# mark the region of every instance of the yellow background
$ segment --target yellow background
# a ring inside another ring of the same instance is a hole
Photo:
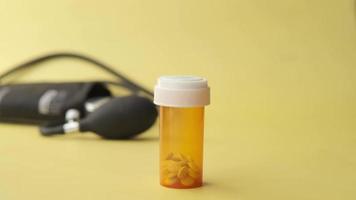
[[[356,4],[354,0],[131,0],[59,0],[0,0],[0,71],[4,71],[15,64],[44,53],[61,50],[81,52],[97,57],[148,87],[152,89],[158,76],[166,74],[192,74],[208,77],[212,92],[212,103],[207,109],[206,115],[205,160],[205,187],[192,190],[170,190],[158,185],[158,124],[134,141],[103,141],[91,134],[49,138],[44,138],[39,135],[36,127],[0,124],[0,199],[116,199],[233,199],[254,200],[333,199],[356,200]],[[60,60],[47,63],[17,77],[16,81],[77,80],[111,78],[98,70],[77,61]]]

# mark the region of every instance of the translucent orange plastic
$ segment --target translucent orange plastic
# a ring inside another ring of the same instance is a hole
[[[203,146],[204,124],[204,107],[185,108],[167,107],[160,106],[160,184],[167,187],[174,188],[192,188],[202,186],[203,158]]]

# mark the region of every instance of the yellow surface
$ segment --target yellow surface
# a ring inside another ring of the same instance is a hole
[[[193,199],[294,200],[308,199],[327,200],[356,200],[356,17],[354,0],[143,0],[100,0],[63,0],[59,1],[43,0],[0,0],[0,71],[4,71],[14,64],[49,51],[69,50],[87,53],[103,60],[145,85],[152,88],[158,76],[165,74],[194,74],[208,77],[212,90],[212,105],[206,108],[205,167],[204,176],[207,183],[202,188],[190,190],[173,190],[159,186],[157,125],[134,141],[103,141],[90,134],[51,138],[40,137],[35,127],[0,125],[0,200],[45,199],[57,200],[70,199],[153,199],[188,200]],[[109,78],[93,68],[79,62],[62,60],[49,63],[16,77],[18,81],[67,80]]]

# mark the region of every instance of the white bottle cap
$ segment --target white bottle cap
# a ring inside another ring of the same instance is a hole
[[[154,96],[154,103],[161,106],[174,107],[201,107],[210,104],[210,89],[208,86],[207,80],[205,78],[194,76],[163,76],[158,79],[157,84],[155,87]]]

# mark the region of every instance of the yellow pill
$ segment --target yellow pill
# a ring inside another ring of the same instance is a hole
[[[189,168],[190,168],[195,171],[197,172],[200,171],[197,165],[192,161],[190,162],[188,162],[188,164]]]
[[[180,170],[180,166],[176,164],[172,165],[171,165],[167,167],[168,171],[172,173],[176,173],[177,175],[179,168]]]
[[[186,163],[187,159],[183,154],[179,153],[178,152],[178,157],[179,157],[181,161],[185,161]]]
[[[170,153],[166,156],[166,160],[171,160],[174,154],[172,152]]]
[[[164,177],[163,184],[167,185],[171,185],[175,184],[178,180],[177,178],[172,178],[166,177],[165,179]]]
[[[180,154],[173,154],[170,158],[171,160],[176,161],[181,161],[182,160],[182,156],[181,158]]]
[[[167,171],[163,171],[163,175],[164,177],[173,178],[177,176],[177,173],[172,172],[174,173],[168,171],[167,169]]]
[[[177,177],[180,179],[185,179],[187,177],[188,173],[188,167],[183,167],[181,168],[180,168],[177,174]]]
[[[180,168],[184,167],[188,167],[188,163],[185,161],[178,161],[177,164],[177,166],[181,167]]]
[[[189,168],[188,171],[188,175],[192,177],[194,179],[200,178],[199,177],[199,173],[198,172],[193,170],[194,169]]]
[[[185,186],[189,186],[193,185],[194,181],[194,179],[189,176],[184,177],[186,178],[180,180],[181,183]]]
[[[169,172],[173,172],[177,173],[180,167],[180,166],[177,162],[169,160],[168,161],[164,161],[161,166],[162,168],[162,170],[168,170]]]

